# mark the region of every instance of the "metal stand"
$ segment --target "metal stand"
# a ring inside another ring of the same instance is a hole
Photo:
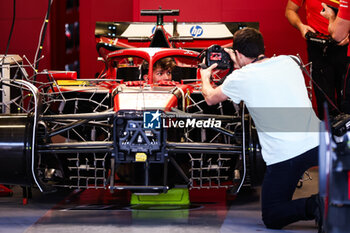
[[[18,55],[7,55],[3,60],[4,55],[0,55],[0,72],[1,70],[0,78],[4,79],[9,81],[3,81],[9,83],[11,78],[10,72],[11,70],[11,65],[15,65],[19,63],[22,63],[22,58]],[[8,85],[3,85],[1,88],[3,89],[1,98],[2,102],[1,107],[1,112],[4,113],[10,113],[10,108],[6,107],[6,103],[9,103],[11,98],[10,91],[10,86]]]

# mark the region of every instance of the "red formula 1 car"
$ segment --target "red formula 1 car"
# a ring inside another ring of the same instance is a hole
[[[152,11],[142,11],[143,15],[157,15],[157,25],[146,23],[96,23],[96,33],[97,49],[106,66],[97,79],[77,79],[75,72],[44,71],[29,78],[24,66],[19,64],[14,79],[0,79],[2,102],[0,120],[0,183],[36,186],[43,192],[49,192],[60,187],[129,190],[139,193],[165,193],[170,189],[179,185],[185,185],[192,189],[225,187],[237,193],[243,185],[256,185],[261,182],[265,166],[262,160],[256,132],[249,114],[245,111],[244,104],[236,105],[229,100],[214,106],[207,106],[200,91],[201,85],[198,75],[198,65],[201,61],[200,51],[215,43],[225,47],[232,45],[232,33],[244,26],[259,26],[255,23],[203,23],[167,24],[163,22],[163,15],[178,15],[178,10],[156,10]],[[153,82],[154,63],[163,58],[170,58],[176,64],[172,72],[172,81]],[[214,82],[224,77],[230,71],[222,70],[215,73]]]

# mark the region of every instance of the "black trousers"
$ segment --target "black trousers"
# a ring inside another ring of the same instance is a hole
[[[309,62],[312,62],[312,78],[338,108],[340,110],[341,102],[342,91],[344,84],[344,79],[346,71],[347,65],[347,46],[326,45],[316,42],[311,41],[307,41],[307,47]],[[313,89],[315,94],[317,106],[318,117],[322,119],[324,118],[323,113],[324,110],[323,105],[326,99],[323,93],[313,83]],[[329,109],[330,115],[337,115],[338,111],[328,102]]]
[[[350,57],[348,57],[348,61],[346,74],[345,77],[343,90],[342,94],[341,107],[342,112],[349,114],[350,114]]]
[[[309,198],[304,198],[292,200],[292,197],[299,180],[308,168],[318,165],[318,147],[316,147],[294,158],[282,162],[267,166],[262,187],[261,195],[262,215],[263,221],[267,228],[280,229],[287,225],[300,220],[309,220],[314,219],[312,206],[315,206],[315,203],[308,203]]]

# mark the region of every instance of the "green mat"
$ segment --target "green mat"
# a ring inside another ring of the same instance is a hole
[[[132,194],[131,199],[131,204],[134,205],[144,204],[148,204],[155,205],[153,204],[167,205],[189,205],[190,203],[189,196],[189,192],[187,188],[172,188],[174,189],[170,189],[167,193],[163,193],[156,195],[138,195]]]

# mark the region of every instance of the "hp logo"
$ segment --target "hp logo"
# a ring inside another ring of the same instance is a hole
[[[201,26],[197,25],[196,26],[192,26],[190,30],[190,34],[194,37],[200,37],[203,33],[203,28]]]

